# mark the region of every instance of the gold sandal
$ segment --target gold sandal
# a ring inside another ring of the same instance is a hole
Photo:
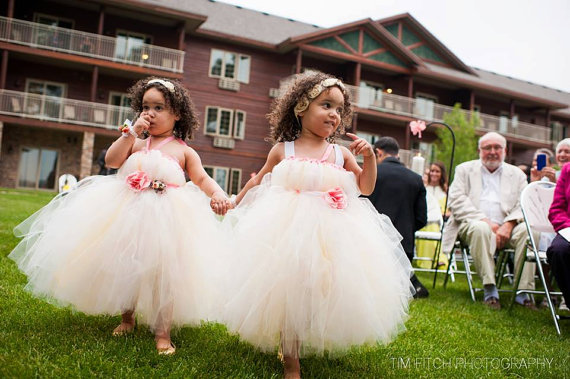
[[[133,333],[135,328],[135,324],[131,326],[133,327],[118,329],[122,327],[123,323],[122,323],[112,331],[112,336],[117,337],[127,335]]]
[[[176,348],[174,344],[171,342],[170,341],[170,346],[163,348],[157,348],[158,354],[161,355],[172,355],[176,352]]]

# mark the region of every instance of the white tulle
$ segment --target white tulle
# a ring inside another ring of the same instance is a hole
[[[233,282],[225,291],[229,299],[222,317],[230,330],[264,351],[274,351],[281,342],[285,354],[295,355],[299,346],[299,356],[327,351],[338,354],[355,345],[389,342],[403,328],[412,291],[410,280],[412,268],[400,244],[401,237],[386,216],[378,214],[369,201],[358,197],[359,193],[353,174],[335,165],[299,159],[287,159],[279,163],[264,179],[262,184],[250,190],[237,208],[229,212],[224,221],[224,226],[233,233],[233,254],[230,264]],[[324,198],[324,192],[340,186],[349,198],[346,209],[333,209]]]
[[[219,239],[219,223],[210,209],[207,196],[191,183],[186,184],[184,174],[177,162],[157,150],[132,154],[116,175],[88,177],[80,182],[77,189],[56,198],[17,227],[15,233],[24,238],[9,256],[28,277],[27,289],[60,305],[70,305],[80,311],[90,314],[115,314],[134,309],[142,322],[154,329],[168,328],[170,323],[177,324],[196,323],[211,316],[217,303],[212,271],[207,269],[216,265],[216,252],[221,251],[223,239]],[[135,171],[143,171],[150,177],[178,187],[170,187],[162,194],[149,189],[137,192],[130,188],[125,181],[126,176]]]

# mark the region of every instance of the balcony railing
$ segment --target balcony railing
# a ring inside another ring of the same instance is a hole
[[[398,95],[383,93],[355,86],[347,85],[353,99],[353,103],[359,107],[389,113],[407,116],[420,119],[427,121],[443,121],[443,116],[453,110],[453,107],[437,104],[431,101],[422,99],[415,99]],[[547,144],[551,144],[551,129],[547,127],[532,124],[505,117],[499,117],[487,114],[479,113],[480,124],[477,129],[483,131],[495,131],[507,137],[517,138]],[[470,110],[461,110],[467,118],[471,116]]]
[[[0,90],[0,114],[57,122],[90,126],[108,129],[116,129],[126,118],[133,119],[134,113],[131,108],[69,99],[58,97],[39,95],[30,93],[7,90]]]
[[[129,45],[129,40],[111,37],[64,28],[45,25],[17,19],[0,17],[0,41],[4,41],[52,51],[62,52],[127,64],[179,73],[183,73],[184,51],[140,43]]]

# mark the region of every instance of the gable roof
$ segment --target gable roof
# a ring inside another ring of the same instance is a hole
[[[417,55],[427,62],[435,64],[447,64],[459,70],[473,75],[477,75],[476,71],[464,63],[454,54],[430,32],[412,16],[408,13],[401,14],[375,21],[386,28],[405,45],[407,49]]]
[[[305,50],[311,50],[325,54],[329,53],[342,56],[346,59],[374,65],[381,64],[404,67],[408,69],[419,66],[425,67],[424,62],[408,50],[401,43],[382,27],[369,18],[358,21],[289,38],[277,46],[281,51],[287,51],[300,46]]]

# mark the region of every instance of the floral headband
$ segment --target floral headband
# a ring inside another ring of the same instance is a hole
[[[294,113],[296,117],[301,113],[307,109],[311,101],[317,97],[326,89],[333,86],[338,86],[344,94],[347,91],[344,85],[339,79],[333,78],[328,78],[316,84],[307,94],[303,94],[300,99],[297,103],[294,108]]]
[[[159,79],[153,79],[149,81],[146,83],[147,86],[154,83],[158,83],[165,87],[166,88],[172,93],[176,92],[175,91],[175,87],[173,83],[167,80]]]

